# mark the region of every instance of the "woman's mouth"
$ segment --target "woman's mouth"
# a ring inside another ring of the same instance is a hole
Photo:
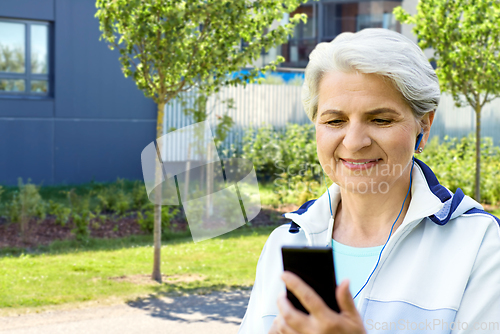
[[[379,161],[381,159],[342,159],[343,158],[340,159],[345,167],[351,170],[363,170],[371,168],[376,165]]]

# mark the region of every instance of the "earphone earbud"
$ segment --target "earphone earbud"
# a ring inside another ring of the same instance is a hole
[[[424,133],[423,129],[421,129],[421,131],[419,135],[417,137],[417,141],[415,147],[415,151],[417,151],[419,147],[421,141]]]

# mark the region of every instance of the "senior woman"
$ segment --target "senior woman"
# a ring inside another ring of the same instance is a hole
[[[259,259],[255,283],[239,334],[276,333],[393,333],[403,331],[434,333],[485,333],[500,332],[500,231],[498,219],[484,212],[479,204],[458,190],[454,194],[439,183],[430,168],[412,156],[421,153],[427,142],[440,95],[437,76],[419,47],[400,34],[384,29],[367,29],[356,33],[343,33],[329,43],[320,43],[311,54],[303,88],[303,102],[307,115],[315,123],[318,159],[324,171],[334,183],[320,198],[305,203],[296,211],[284,215],[294,222],[277,228],[270,236]],[[297,276],[282,269],[281,249],[283,245],[332,246],[338,287],[336,292],[340,313],[330,310],[318,295]],[[309,313],[305,314],[293,307],[284,294],[285,285],[297,296]]]

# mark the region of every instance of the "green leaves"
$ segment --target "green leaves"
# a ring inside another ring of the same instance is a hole
[[[473,135],[459,139],[446,137],[440,142],[438,137],[434,137],[426,146],[419,158],[431,167],[441,183],[455,193],[457,188],[461,188],[466,195],[473,196],[475,183],[474,173],[474,169],[476,141]],[[485,203],[496,205],[500,202],[500,184],[498,181],[500,177],[500,147],[494,146],[492,138],[488,137],[481,140],[481,167],[483,171],[483,175],[480,185],[482,198]]]
[[[500,54],[500,2],[488,0],[419,0],[417,7],[417,15],[411,16],[401,8],[397,8],[393,11],[397,19],[403,23],[414,24],[413,30],[419,41],[419,45],[422,49],[431,48],[435,51],[433,59],[437,65],[436,73],[439,79],[442,91],[450,93],[453,97],[457,107],[468,105],[474,109],[477,115],[476,128],[477,137],[480,138],[480,116],[482,108],[485,104],[500,96]],[[478,148],[476,167],[476,188],[475,199],[480,201],[480,145]]]
[[[133,77],[138,87],[155,100],[157,104],[166,102],[181,92],[196,86],[209,93],[215,90],[222,85],[232,85],[254,80],[259,72],[265,72],[283,60],[280,59],[252,72],[246,79],[241,77],[233,78],[226,75],[244,67],[260,56],[261,48],[268,49],[285,41],[297,23],[306,19],[305,14],[298,14],[291,18],[289,22],[274,29],[269,29],[274,21],[281,21],[284,13],[290,13],[305,0],[144,0],[96,0],[96,17],[100,20],[101,39],[105,40],[113,47],[120,49],[120,61],[124,69],[124,75]],[[242,40],[246,42],[245,48],[240,47]]]
[[[242,158],[252,161],[256,168],[257,175],[260,179],[273,180],[277,178],[290,178],[297,175],[303,175],[305,171],[311,169],[315,171],[314,176],[318,177],[317,171],[322,170],[317,159],[315,132],[314,124],[297,125],[299,124],[288,124],[282,129],[275,129],[269,126],[265,127],[247,129],[243,139]]]
[[[44,219],[46,214],[46,207],[39,193],[40,187],[32,184],[30,179],[28,179],[27,183],[23,183],[23,179],[19,178],[18,183],[19,190],[14,193],[11,203],[6,203],[7,213],[12,222],[19,222],[21,226],[21,232],[24,234],[27,230],[29,221],[33,218],[39,218]]]
[[[500,70],[499,66],[500,36],[500,5],[499,1],[479,0],[420,0],[417,6],[417,15],[411,16],[399,6],[394,11],[395,16],[400,22],[414,25],[413,31],[419,40],[419,46],[423,49],[430,48],[434,50],[434,59],[437,65],[437,74],[443,91],[451,93],[458,105],[463,105],[464,101],[476,109],[477,105],[483,105],[500,94]]]

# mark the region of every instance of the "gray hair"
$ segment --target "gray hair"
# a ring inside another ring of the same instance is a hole
[[[388,79],[401,94],[412,110],[416,119],[420,119],[427,113],[437,109],[440,97],[440,90],[438,78],[434,70],[420,48],[406,37],[396,32],[380,28],[370,28],[354,33],[344,32],[331,41],[318,44],[309,56],[309,62],[305,71],[305,79],[302,89],[302,100],[305,111],[311,121],[315,121],[317,115],[319,86],[320,81],[326,73],[334,71],[347,72],[357,72],[367,74],[376,74]]]

